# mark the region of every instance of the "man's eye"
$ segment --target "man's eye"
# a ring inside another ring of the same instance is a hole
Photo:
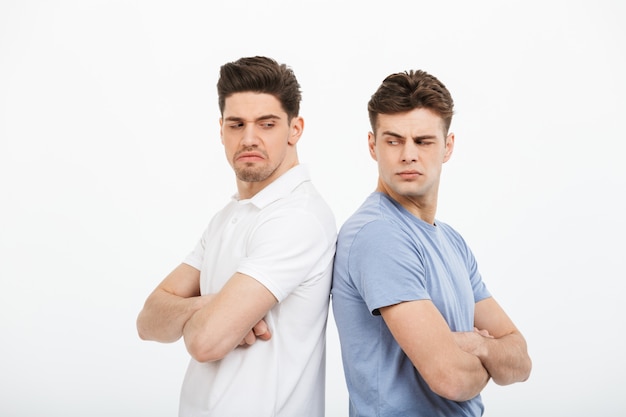
[[[392,145],[397,145],[399,142],[396,140],[388,140],[387,142],[388,144],[394,146]]]
[[[261,127],[268,129],[271,128],[275,126],[275,123],[273,122],[263,122],[262,124],[261,122]]]
[[[228,126],[232,129],[238,129],[242,127],[243,127],[243,123],[233,123]]]

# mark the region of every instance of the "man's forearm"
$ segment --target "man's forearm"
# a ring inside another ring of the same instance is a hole
[[[522,382],[528,379],[532,366],[530,358],[527,352],[527,345],[522,335],[518,333],[514,333],[495,339],[485,339],[486,348],[483,353],[478,356],[481,361],[495,383],[499,385],[506,385],[518,382]]]
[[[443,396],[454,401],[465,401],[473,398],[481,392],[487,384],[489,382],[490,376],[487,370],[477,357],[473,356],[470,356],[471,359],[465,361],[462,367],[456,369],[457,372],[453,375],[452,381],[459,391],[452,396]]]
[[[208,297],[199,296],[186,298],[175,295],[161,289],[154,292],[148,299],[137,319],[137,327],[140,338],[146,340],[150,340],[167,343],[176,341],[182,336],[183,328],[185,324],[193,314],[208,302]]]

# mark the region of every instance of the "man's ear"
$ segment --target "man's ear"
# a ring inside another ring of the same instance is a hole
[[[297,116],[292,119],[290,126],[290,132],[288,142],[289,145],[295,145],[299,140],[303,132],[304,126],[304,121],[302,117]]]
[[[375,161],[377,161],[377,157],[375,148],[376,142],[375,134],[372,132],[368,132],[368,144],[370,155]]]
[[[454,147],[455,137],[454,133],[449,133],[447,137],[446,136],[445,148],[445,152],[443,160],[444,163],[448,161],[450,158],[453,152]]]
[[[219,121],[220,131],[220,135],[221,143],[224,144],[223,135],[223,128],[224,130],[223,121],[224,123],[223,118],[220,118]]]

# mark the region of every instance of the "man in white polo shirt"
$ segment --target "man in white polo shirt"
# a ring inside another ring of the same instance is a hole
[[[192,416],[319,417],[324,416],[325,335],[336,233],[336,224],[332,212],[313,186],[306,168],[299,164],[296,146],[305,124],[299,114],[300,88],[292,69],[267,57],[248,57],[221,66],[218,87],[220,114],[220,134],[227,158],[236,174],[237,192],[230,202],[214,216],[194,250],[151,293],[137,319],[138,332],[142,339],[171,343],[182,336],[191,358],[182,388],[179,416]]]

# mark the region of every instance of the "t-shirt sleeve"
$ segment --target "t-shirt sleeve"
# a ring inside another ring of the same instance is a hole
[[[329,236],[326,229],[315,215],[304,210],[293,210],[276,212],[272,217],[261,222],[252,232],[246,248],[246,255],[239,264],[237,271],[252,277],[258,281],[271,291],[276,298],[280,302],[306,279],[313,279],[320,278],[310,273],[322,262],[332,263],[332,255],[328,256],[329,252],[334,248],[335,236]]]
[[[193,267],[196,269],[201,270],[202,263],[204,250],[203,237],[197,244],[193,251],[184,258],[183,263],[184,263]]]
[[[474,296],[474,303],[478,302],[486,298],[491,297],[491,295],[482,279],[482,277],[478,269],[477,261],[468,246],[467,249],[467,253],[466,257],[467,265],[469,272],[470,280]]]
[[[377,220],[365,225],[356,235],[349,254],[349,269],[355,285],[372,314],[379,315],[379,308],[404,302],[431,298],[427,290],[425,282],[425,271],[423,257],[414,241],[396,225],[390,222]]]
[[[457,247],[462,254],[466,264],[472,289],[474,296],[474,301],[475,303],[492,296],[483,280],[479,270],[478,265],[473,253],[464,238],[457,232],[451,228],[449,228],[451,235],[456,242]]]

